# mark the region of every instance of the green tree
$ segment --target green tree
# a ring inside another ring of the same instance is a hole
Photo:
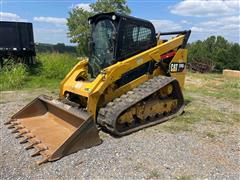
[[[126,2],[126,0],[99,0],[95,3],[90,4],[90,6],[94,13],[112,12],[116,12],[126,14],[130,14],[131,12],[131,11],[127,5]]]
[[[231,58],[227,60],[230,62],[228,63],[229,65],[229,69],[238,70],[240,70],[240,45],[238,43],[234,43],[233,45],[232,43],[231,49],[230,47],[229,53],[231,56]]]
[[[223,69],[227,69],[240,70],[240,46],[238,43],[234,43],[234,44],[229,42],[221,36],[212,36],[202,41],[199,40],[188,45],[188,59],[190,63],[193,62],[197,62],[208,63],[210,62],[215,65],[215,70],[218,71],[222,71]]]
[[[117,12],[125,14],[130,14],[131,10],[129,8],[126,3],[126,0],[99,0],[94,3],[89,4],[91,11],[87,11],[82,8],[78,7],[73,8],[71,12],[69,12],[69,17],[67,20],[67,24],[69,32],[68,33],[72,43],[77,43],[78,45],[78,53],[85,56],[88,55],[88,38],[90,35],[90,27],[88,23],[88,18],[98,13],[111,12]]]

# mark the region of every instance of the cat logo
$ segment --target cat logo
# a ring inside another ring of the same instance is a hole
[[[182,72],[185,68],[185,63],[178,63],[174,62],[170,64],[170,72],[173,73]]]

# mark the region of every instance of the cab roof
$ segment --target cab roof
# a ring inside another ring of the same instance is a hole
[[[151,26],[153,26],[153,25],[150,21],[143,19],[138,18],[131,16],[115,12],[111,12],[107,13],[103,13],[97,14],[87,19],[91,21],[91,23],[95,23],[96,22],[100,19],[111,19],[114,14],[116,16],[116,20],[118,20],[122,19],[134,21],[139,22],[143,22],[141,23],[147,24]]]

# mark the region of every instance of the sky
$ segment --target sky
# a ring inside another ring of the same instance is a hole
[[[190,42],[198,40],[203,40],[212,35],[219,35],[224,36],[228,41],[240,43],[240,0],[159,0],[128,0],[127,4],[133,12],[130,15],[149,20],[153,23],[157,32],[175,31],[192,29],[192,33],[190,38]],[[32,22],[33,24],[35,42],[48,43],[54,43],[52,44],[60,43],[71,44],[70,39],[67,35],[68,29],[66,25],[66,19],[69,15],[69,12],[75,7],[80,7],[86,10],[91,11],[89,4],[96,1],[84,0],[0,0],[0,21],[15,21]]]

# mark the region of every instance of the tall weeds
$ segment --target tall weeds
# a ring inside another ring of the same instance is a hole
[[[56,79],[60,80],[64,78],[67,74],[74,66],[78,61],[77,58],[72,56],[68,54],[64,54],[52,53],[50,54],[41,54],[38,56],[38,60],[42,65],[41,76],[51,79]]]
[[[4,90],[18,89],[22,87],[26,79],[28,72],[27,74],[27,69],[25,65],[21,64],[14,64],[14,62],[13,61],[9,61],[8,64],[3,67],[4,68],[0,70],[0,89],[1,91]]]
[[[12,61],[7,61],[3,69],[0,69],[0,91],[7,90],[11,90],[25,88],[30,88],[53,87],[57,88],[60,82],[74,66],[79,60],[74,56],[70,54],[46,53],[41,53],[43,54],[38,54],[37,58],[37,63],[34,65],[28,67],[22,64],[16,64]]]

